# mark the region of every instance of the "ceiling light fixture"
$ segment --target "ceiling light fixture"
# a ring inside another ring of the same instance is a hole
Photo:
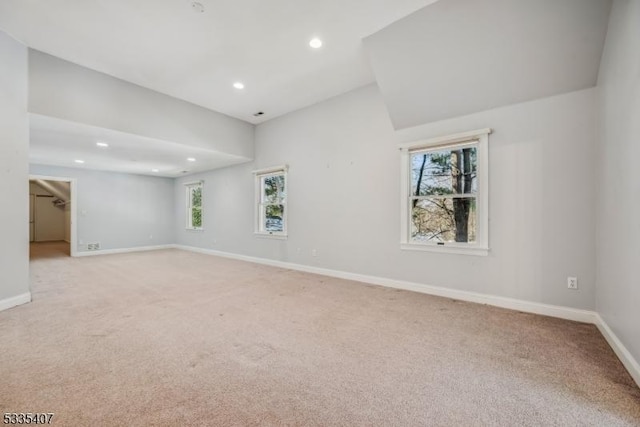
[[[240,90],[244,89],[245,86],[244,85],[242,82],[235,82],[233,85],[233,87]]]
[[[98,142],[95,144],[99,147],[103,147],[104,148],[109,147],[109,144],[104,142]]]
[[[323,44],[322,40],[321,40],[318,38],[314,38],[310,40],[309,45],[311,47],[315,49],[319,49]]]
[[[85,162],[84,160],[77,159],[76,158],[75,163],[81,164],[84,164]]]
[[[187,161],[191,162],[195,162],[196,160],[195,158],[191,157],[190,157],[186,159],[188,160]]]

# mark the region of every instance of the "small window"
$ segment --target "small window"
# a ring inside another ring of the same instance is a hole
[[[192,230],[203,230],[202,205],[202,197],[203,183],[201,182],[192,183],[186,184],[187,207],[186,212],[187,217],[186,228]]]
[[[489,129],[407,144],[402,147],[402,237],[401,241],[403,249],[414,249],[486,255],[488,248],[488,181],[487,177],[488,139]]]
[[[254,172],[256,176],[256,222],[255,233],[259,235],[285,238],[287,234],[287,171],[285,166],[274,168],[266,169]]]

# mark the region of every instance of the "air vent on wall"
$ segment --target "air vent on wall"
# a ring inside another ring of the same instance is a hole
[[[100,243],[98,242],[94,243],[88,243],[87,246],[87,250],[91,251],[94,250],[100,250]]]

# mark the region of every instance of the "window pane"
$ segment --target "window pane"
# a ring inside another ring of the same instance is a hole
[[[197,208],[193,208],[191,211],[191,226],[194,228],[201,228],[202,226],[202,213],[201,209]]]
[[[265,214],[263,220],[264,230],[268,232],[284,232],[284,224],[283,220],[284,210],[284,205],[280,204],[278,205],[267,205],[264,210]]]
[[[449,198],[415,199],[411,199],[411,240],[417,242],[476,242],[477,219],[476,202],[475,197],[462,197],[460,198]]]
[[[276,175],[268,176],[263,178],[263,192],[262,199],[263,203],[278,203],[284,201],[286,197],[285,188],[285,178],[283,174],[281,175]]]
[[[411,195],[416,196],[456,194],[473,194],[477,192],[477,147],[464,147],[466,148],[433,151],[411,154]]]
[[[202,187],[200,186],[195,186],[191,188],[191,206],[194,207],[201,207],[202,203]]]

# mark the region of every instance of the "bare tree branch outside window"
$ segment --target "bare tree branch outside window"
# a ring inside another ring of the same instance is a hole
[[[460,148],[433,150],[414,153],[411,156],[412,187],[411,192],[411,239],[415,241],[458,242],[475,242],[477,219],[476,212],[477,180],[477,149],[474,145]]]

